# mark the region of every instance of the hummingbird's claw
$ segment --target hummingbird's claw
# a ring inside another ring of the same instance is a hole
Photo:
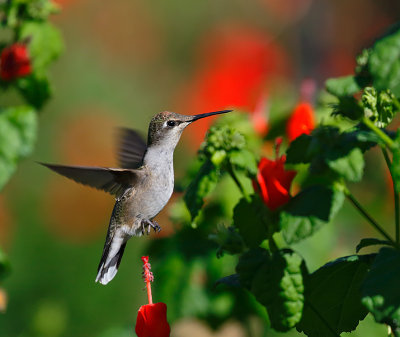
[[[149,222],[151,223],[151,227],[153,228],[154,232],[160,232],[161,230],[161,226],[155,221],[151,221],[153,222]]]
[[[142,231],[144,235],[144,226],[148,225],[147,226],[147,234],[151,234],[150,233],[151,228],[153,228],[154,232],[160,232],[161,230],[161,226],[155,221],[145,220],[143,224],[144,225]]]

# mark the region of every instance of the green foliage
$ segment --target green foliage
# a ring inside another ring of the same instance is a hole
[[[223,224],[217,227],[217,232],[209,235],[209,239],[213,241],[219,245],[217,252],[217,257],[221,257],[225,251],[230,254],[234,254],[241,253],[245,250],[245,245],[244,241],[242,237],[238,232],[234,226],[226,227]]]
[[[356,253],[357,253],[363,248],[372,246],[377,245],[391,245],[391,242],[387,240],[382,240],[374,238],[365,238],[360,241],[360,242],[356,247]]]
[[[228,124],[211,127],[199,151],[199,157],[202,163],[201,167],[187,189],[184,200],[190,212],[193,226],[196,226],[200,219],[201,211],[205,200],[211,193],[214,189],[219,178],[225,173],[229,173],[237,178],[237,173],[242,175],[254,176],[257,171],[257,165],[254,153],[250,151],[247,143],[247,139],[252,139],[252,135],[245,127],[244,131],[246,136],[241,133],[232,126],[241,121],[241,117],[234,114],[233,120]],[[238,184],[242,183],[237,179]]]
[[[266,239],[271,237],[276,230],[276,226],[272,214],[264,204],[259,196],[255,195],[251,195],[251,200],[248,201],[244,198],[237,204],[234,210],[233,221],[234,225],[238,228],[239,233],[248,247],[257,247]],[[253,215],[250,219],[249,217],[249,213]]]
[[[393,156],[390,168],[391,175],[394,182],[394,188],[397,193],[400,193],[400,131],[398,130],[397,130],[395,139],[395,143],[396,145],[393,151]]]
[[[21,158],[25,157],[31,153],[36,139],[37,127],[37,116],[34,110],[28,106],[20,106],[0,109],[0,189],[1,189],[16,169],[18,163]]]
[[[287,164],[296,164],[305,163],[310,164],[311,173],[318,174],[326,173],[329,169],[336,173],[338,176],[350,181],[360,181],[362,177],[364,168],[364,161],[361,150],[356,145],[360,145],[357,139],[357,133],[352,131],[348,132],[340,132],[339,128],[331,126],[322,126],[314,131],[311,135],[302,135],[293,141],[287,152]]]
[[[18,40],[30,39],[29,40],[28,48],[32,59],[35,72],[41,75],[47,72],[47,67],[56,59],[57,59],[63,50],[63,46],[61,36],[58,30],[53,25],[48,22],[27,21],[21,25],[18,36]]]
[[[148,248],[148,252],[153,258],[152,268],[155,278],[153,289],[153,297],[160,301],[168,304],[168,320],[172,321],[185,316],[191,317],[195,316],[205,320],[210,326],[217,327],[228,319],[235,319],[242,322],[258,310],[258,305],[250,300],[249,296],[241,288],[235,289],[218,286],[218,291],[214,289],[216,280],[221,279],[227,271],[234,269],[236,258],[225,256],[223,260],[215,257],[215,245],[207,237],[207,232],[203,229],[194,229],[186,227],[174,236],[154,241]],[[221,281],[219,283],[230,283]]]
[[[307,273],[304,261],[300,256],[291,250],[287,249],[277,251],[271,254],[266,250],[261,248],[255,248],[250,250],[241,256],[235,270],[239,276],[240,284],[250,290],[255,296],[258,301],[266,307],[272,327],[279,331],[286,331],[293,327],[300,321],[303,304],[303,291],[304,293],[303,279]]]
[[[400,84],[398,80],[400,76],[400,62],[399,58],[400,50],[400,30],[398,24],[394,29],[382,38],[377,41],[371,49],[368,61],[368,68],[372,81],[373,86],[378,90],[391,90],[398,98],[400,95]]]
[[[193,224],[196,224],[196,219],[204,203],[204,198],[208,196],[212,191],[215,187],[218,180],[218,172],[216,168],[212,162],[207,160],[202,166],[199,171],[196,177],[189,186],[184,197],[185,202],[190,212]]]
[[[362,302],[365,306],[374,316],[377,322],[384,323],[391,326],[393,330],[398,329],[400,325],[400,292],[399,288],[400,276],[400,253],[398,249],[383,247],[379,252],[372,266],[370,271],[365,279],[362,289]]]
[[[360,320],[364,319],[367,313],[361,302],[361,298],[360,291],[362,283],[369,269],[373,256],[368,255],[364,256],[359,256],[355,255],[338,259],[325,265],[307,277],[305,283],[305,304],[301,321],[296,327],[298,331],[304,332],[308,336],[312,337],[327,336],[338,336],[343,332],[355,330]]]
[[[251,285],[251,291],[259,302],[263,304],[267,309],[271,324],[274,329],[278,331],[287,331],[294,327],[301,319],[304,299],[304,289],[303,280],[307,273],[303,259],[297,254],[289,249],[285,249],[273,253],[270,259],[265,259],[262,265],[254,271],[254,276]]]
[[[36,21],[42,21],[46,20],[49,15],[59,12],[58,6],[54,2],[46,0],[13,0],[3,2],[0,6],[0,10],[4,13],[5,17],[4,20],[7,26],[14,28],[18,27],[19,22],[21,19],[25,21],[35,20]]]
[[[31,72],[27,75],[10,80],[0,79],[0,85],[3,90],[14,88],[18,90],[26,106],[0,107],[0,129],[3,130],[0,136],[0,189],[2,188],[15,170],[19,159],[28,155],[32,150],[37,130],[37,118],[35,109],[41,109],[50,97],[52,93],[51,86],[47,77],[48,68],[53,61],[58,58],[63,49],[63,45],[60,33],[48,20],[48,16],[58,11],[58,7],[49,0],[13,0],[1,2],[0,7],[0,14],[2,18],[3,27],[7,29],[12,33],[4,36],[11,37],[5,41],[1,41],[1,48],[9,47],[16,43],[27,46]],[[14,116],[18,116],[18,120],[14,120]]]
[[[295,196],[284,208],[280,214],[280,226],[283,236],[287,243],[294,243],[302,240],[310,236],[324,224],[329,222],[341,207],[344,200],[344,196],[343,192],[334,189],[319,185],[314,185],[305,189]]]
[[[208,237],[219,245],[216,256],[226,258],[223,253],[240,255],[235,274],[231,271],[216,282],[235,289],[244,287],[267,309],[270,326],[277,331],[287,331],[293,327],[311,337],[324,336],[337,336],[344,332],[352,332],[370,311],[377,321],[391,325],[396,334],[399,330],[400,295],[398,289],[400,264],[399,245],[368,213],[352,195],[346,183],[360,182],[364,174],[365,152],[377,145],[392,153],[392,162],[386,157],[398,193],[400,184],[400,132],[393,138],[393,133],[383,129],[391,123],[400,107],[396,97],[399,92],[400,74],[397,68],[398,60],[393,57],[400,43],[400,34],[395,30],[358,55],[355,74],[326,81],[326,89],[333,97],[329,112],[336,118],[316,127],[309,135],[303,134],[291,142],[286,151],[286,164],[300,172],[297,176],[301,187],[298,193],[276,211],[271,213],[258,195],[248,193],[249,188],[241,183],[247,179],[255,179],[257,168],[254,152],[258,152],[255,141],[249,146],[249,137],[238,131],[239,125],[220,122],[211,129],[200,151],[200,158],[223,174],[227,173],[239,188],[243,196],[233,206],[232,219],[225,219],[231,226],[221,226]],[[344,203],[346,195],[362,216],[387,239],[372,238],[362,239],[356,248],[357,253],[362,248],[377,245],[387,245],[396,248],[382,248],[375,261],[376,254],[343,257],[328,263],[309,275],[305,267],[305,261],[290,248],[283,248],[282,237],[289,246],[310,237],[322,226],[332,221]],[[189,189],[190,200],[196,200],[190,209],[193,217],[203,204],[203,198],[213,189],[218,190],[218,178],[212,178],[212,172],[200,172]],[[206,188],[202,188],[199,179],[205,181]],[[266,183],[264,193],[269,193],[269,187]],[[396,226],[400,227],[400,220],[396,217]],[[217,197],[213,203],[222,202]]]
[[[40,76],[33,74],[19,79],[18,79],[16,84],[21,94],[26,100],[28,102],[34,107],[38,109],[42,108],[46,101],[51,97],[52,91],[48,79],[44,76]]]
[[[1,281],[6,277],[7,277],[10,272],[10,264],[4,252],[0,249],[0,281]]]
[[[373,121],[376,126],[381,128],[387,126],[392,120],[396,111],[395,103],[394,102],[395,98],[389,89],[377,92],[376,88],[370,87],[366,87],[362,96],[362,100],[364,108],[364,115],[368,118]]]
[[[228,124],[219,128],[215,127],[211,127],[207,135],[206,141],[202,145],[200,149],[200,153],[211,160],[212,163],[217,166],[221,165],[224,160],[229,152],[233,151],[237,151],[245,147],[245,138],[238,132],[232,128]]]
[[[351,75],[347,76],[344,76],[344,77],[328,79],[325,84],[326,86],[326,90],[331,94],[340,97],[345,96],[349,96],[353,95],[361,90],[361,89],[357,82],[355,77]]]
[[[357,121],[358,120],[362,117],[364,112],[362,107],[359,103],[354,97],[350,96],[338,96],[337,98],[337,102],[332,104],[332,110],[333,108],[332,115],[335,116],[340,116],[345,117],[351,120]]]
[[[270,252],[263,248],[258,247],[249,250],[242,255],[241,256],[236,267],[236,271],[239,276],[239,280],[242,285],[243,286],[250,289],[251,287],[254,276],[254,272],[262,266],[264,262],[270,259]]]

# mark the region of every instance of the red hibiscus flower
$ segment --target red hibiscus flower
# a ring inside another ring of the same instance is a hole
[[[0,77],[6,81],[10,81],[16,78],[25,76],[31,74],[31,64],[26,45],[21,43],[16,43],[12,45],[3,49],[1,53],[0,60]]]
[[[284,165],[286,160],[286,156],[278,157],[279,143],[276,149],[276,159],[272,160],[265,158],[261,158],[258,167],[258,173],[257,171],[256,181],[253,181],[253,187],[261,196],[264,202],[270,210],[275,210],[287,203],[290,199],[290,188],[292,181],[297,173],[296,171],[290,170],[285,170]]]
[[[151,285],[150,284],[154,279],[152,272],[150,272],[151,267],[149,261],[149,256],[142,256],[143,266],[143,275],[146,285],[148,296],[149,304],[141,306],[139,309],[136,322],[135,331],[138,337],[170,337],[170,327],[167,321],[167,307],[165,303],[152,303]]]
[[[315,121],[314,112],[312,107],[309,103],[303,102],[297,105],[287,123],[286,128],[286,132],[290,142],[302,134],[310,134],[313,129],[314,129],[315,125]]]

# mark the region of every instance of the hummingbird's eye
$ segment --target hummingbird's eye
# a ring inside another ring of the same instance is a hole
[[[176,122],[172,120],[168,120],[170,121],[167,121],[167,126],[172,127],[176,125]]]

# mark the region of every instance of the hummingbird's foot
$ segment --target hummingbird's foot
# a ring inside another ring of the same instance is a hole
[[[152,227],[155,232],[159,232],[161,231],[161,227],[160,226],[156,221],[144,220],[143,223],[144,226],[148,225],[147,226],[147,234],[150,234],[150,231]]]

